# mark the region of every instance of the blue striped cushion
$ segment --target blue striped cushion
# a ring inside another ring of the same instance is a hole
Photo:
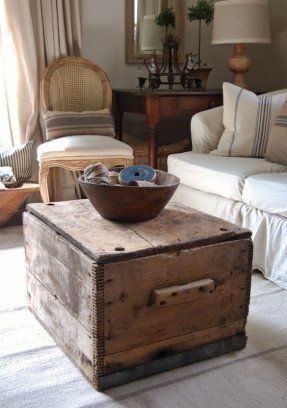
[[[223,119],[224,131],[217,147],[217,149],[212,151],[211,154],[220,156],[247,157],[263,158],[265,153],[269,136],[273,125],[279,112],[287,97],[287,92],[284,90],[269,94],[258,96],[254,93],[229,83],[224,83],[223,88],[224,106]]]
[[[25,143],[19,147],[15,147],[4,150],[4,149],[0,150],[0,167],[11,167],[14,174],[16,178],[16,183],[9,186],[17,187],[22,185],[25,180],[29,179],[32,175],[32,158],[34,147],[34,140]]]
[[[270,96],[264,95],[258,98],[259,102],[257,113],[257,118],[255,131],[251,155],[252,157],[263,158],[266,150],[268,138],[269,136],[271,124],[271,119],[272,99]]]
[[[279,163],[287,166],[287,99],[278,115],[275,122],[270,135],[268,142],[266,154],[265,156],[268,161]]]

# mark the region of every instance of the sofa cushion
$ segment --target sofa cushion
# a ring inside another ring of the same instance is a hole
[[[224,131],[218,145],[217,149],[210,153],[214,155],[225,156],[258,157],[263,158],[266,150],[266,145],[271,129],[280,110],[287,98],[287,91],[282,93],[269,94],[258,96],[254,93],[229,83],[224,83],[223,88],[223,97],[224,101],[223,118]]]
[[[249,177],[245,183],[242,196],[244,202],[249,205],[272,214],[280,215],[287,218],[287,173],[279,174],[261,174]]]
[[[172,174],[178,176],[183,184],[205,192],[216,194],[224,197],[238,201],[242,201],[242,194],[246,178],[256,174],[265,173],[287,172],[287,167],[279,164],[269,162],[264,159],[254,158],[228,157],[223,157],[197,153],[193,152],[187,152],[179,154],[170,155],[168,159],[168,171]]]
[[[265,157],[268,161],[275,162],[287,165],[287,99],[278,115],[275,122],[270,135],[267,146],[267,149]]]
[[[103,158],[115,157],[133,159],[133,151],[131,147],[124,143],[115,139],[106,136],[84,135],[77,135],[73,136],[68,136],[44,143],[38,147],[37,155],[39,162],[41,159],[64,158],[95,158],[95,160],[99,160]]]

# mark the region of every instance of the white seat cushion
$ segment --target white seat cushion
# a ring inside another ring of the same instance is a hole
[[[249,177],[246,181],[242,196],[245,203],[269,213],[280,215],[287,218],[287,172],[282,174],[262,174]]]
[[[246,178],[250,176],[262,173],[266,173],[287,172],[287,167],[279,164],[268,162],[264,159],[253,158],[227,157],[215,156],[208,154],[204,154],[192,152],[185,152],[180,154],[170,155],[168,159],[168,171],[172,174],[178,176],[183,184],[196,189],[221,196],[238,201],[242,201],[242,194]]]
[[[97,159],[118,157],[123,158],[133,159],[133,151],[131,147],[124,143],[115,139],[106,136],[84,135],[78,135],[74,136],[68,136],[47,142],[39,146],[37,152],[38,160],[57,158],[93,158]]]

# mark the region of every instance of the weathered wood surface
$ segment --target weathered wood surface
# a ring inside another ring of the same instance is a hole
[[[252,247],[250,232],[219,220],[178,206],[170,206],[156,219],[145,223],[121,225],[101,219],[87,201],[59,203],[54,206],[31,204],[24,218],[29,307],[57,342],[96,388],[103,389],[208,357],[244,347],[245,341],[245,328],[249,305]],[[169,303],[171,287],[176,287],[183,301]],[[152,301],[155,293],[159,294],[157,304]],[[166,298],[164,305],[160,304],[163,294]],[[189,284],[184,294],[179,290]],[[203,284],[204,290],[198,290]]]
[[[58,233],[46,225],[46,224],[36,217],[27,212],[23,216],[24,234],[26,249],[28,248],[30,239],[32,239],[39,245],[44,248],[53,256],[73,272],[80,278],[85,281],[88,285],[92,286],[92,270],[96,266],[95,262],[86,255],[70,242],[65,239]]]
[[[93,324],[92,319],[92,288],[56,258],[52,255],[41,245],[31,238],[26,250],[26,263],[28,268],[37,280],[39,280],[48,291],[63,304],[68,311],[91,333]]]
[[[209,245],[215,243],[244,238],[252,236],[249,230],[236,227],[232,224],[176,204],[170,204],[153,220],[136,224],[120,224],[102,219],[92,206],[88,200],[77,200],[73,201],[56,203],[52,205],[42,204],[31,204],[27,207],[29,212],[35,215],[74,245],[98,263],[104,263],[136,258],[169,251],[176,251],[186,248]]]
[[[61,303],[58,298],[52,295],[30,272],[27,273],[28,295],[28,304],[30,309],[37,317],[65,352],[75,363],[85,375],[93,381],[93,340],[91,335],[79,322],[75,317],[71,315],[65,307]]]
[[[175,354],[185,350],[189,350],[201,346],[205,344],[209,344],[222,339],[229,338],[238,334],[245,334],[245,322],[242,320],[239,321],[206,329],[167,339],[154,343],[112,354],[105,355],[105,374],[116,372],[125,369],[154,360],[160,359],[166,356]]]
[[[246,311],[245,305],[248,289],[246,278],[249,268],[249,254],[252,249],[250,239],[227,242],[194,249],[184,250],[178,253],[167,253],[119,263],[110,263],[105,266],[105,332],[106,354],[114,353],[177,336],[244,319]],[[168,307],[157,307],[151,303],[152,291],[175,285],[180,285],[206,278],[211,278],[215,283],[215,290],[211,292],[196,292],[189,303],[176,304]]]
[[[140,379],[145,377],[189,364],[194,363],[234,351],[243,349],[246,345],[247,338],[243,333],[229,338],[224,339],[208,344],[200,346],[194,349],[187,350],[179,353],[152,361],[124,370],[100,377],[99,382],[99,389],[102,390]]]

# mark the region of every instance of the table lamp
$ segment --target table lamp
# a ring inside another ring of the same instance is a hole
[[[265,44],[270,43],[270,36],[269,17],[267,0],[226,0],[216,2],[215,5],[213,29],[212,44],[234,44],[234,56],[228,59],[228,64],[229,68],[234,74],[234,84],[244,88],[248,88],[243,75],[250,69],[251,59],[245,55],[245,44],[250,43],[258,43]]]

